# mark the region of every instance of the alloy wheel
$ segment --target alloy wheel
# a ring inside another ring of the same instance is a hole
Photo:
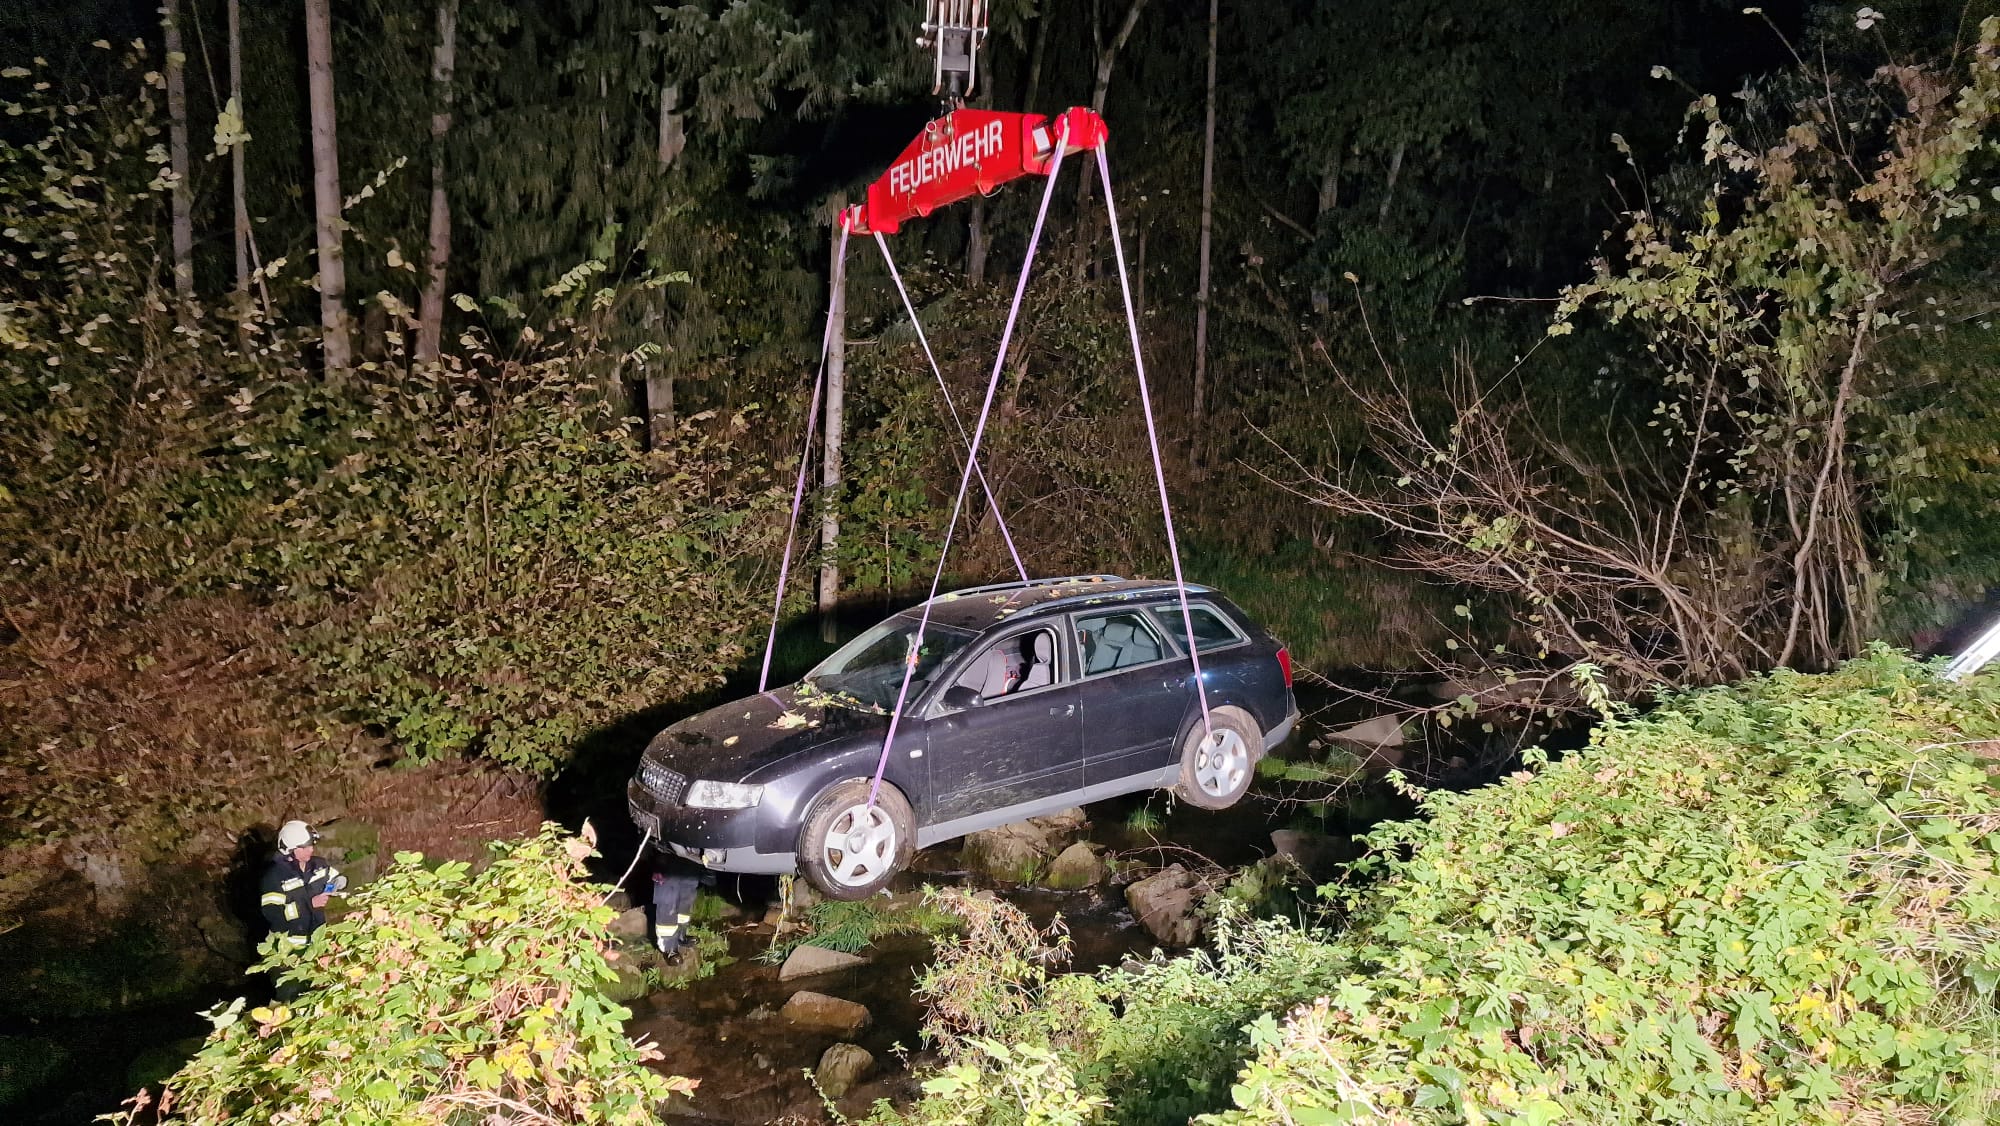
[[[878,878],[895,865],[898,844],[894,822],[882,807],[857,804],[841,812],[828,827],[823,847],[824,864],[832,879],[846,886],[859,886]]]
[[[1202,741],[1195,764],[1195,781],[1205,794],[1218,799],[1233,796],[1243,785],[1251,766],[1249,748],[1239,733],[1227,727],[1217,727]]]

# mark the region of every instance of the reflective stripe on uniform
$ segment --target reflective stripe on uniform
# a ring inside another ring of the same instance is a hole
[[[284,917],[289,921],[297,920],[299,917],[299,912],[298,905],[294,902],[287,901],[284,907]]]
[[[656,927],[657,933],[664,936],[671,936],[676,934],[679,928],[675,925],[671,924],[661,924]]]
[[[261,905],[274,906],[282,906],[287,902],[287,898],[283,892],[266,892],[262,896],[260,901]]]
[[[677,914],[677,920],[679,924],[686,924],[690,921],[691,916],[687,914]]]
[[[281,885],[282,889],[287,891],[296,890],[304,886],[305,882],[303,878],[294,877],[285,881]]]

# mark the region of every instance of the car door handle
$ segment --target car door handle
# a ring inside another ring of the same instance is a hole
[[[1075,707],[1074,703],[1060,707],[1052,706],[1048,708],[1048,714],[1052,716],[1068,716],[1074,714]]]

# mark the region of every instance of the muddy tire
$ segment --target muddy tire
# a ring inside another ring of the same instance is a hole
[[[914,851],[915,831],[914,816],[907,801],[896,787],[883,783],[872,810],[868,805],[869,780],[848,780],[829,788],[814,802],[802,826],[798,844],[799,866],[812,885],[832,899],[859,900],[877,892],[908,864]]]
[[[1198,720],[1183,738],[1179,780],[1173,790],[1181,800],[1202,809],[1219,810],[1232,806],[1248,791],[1264,747],[1262,733],[1254,719],[1237,707],[1222,707],[1211,711],[1208,731]]]

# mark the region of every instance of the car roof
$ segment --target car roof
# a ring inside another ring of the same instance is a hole
[[[1044,612],[1125,601],[1137,601],[1146,596],[1175,591],[1172,581],[1147,579],[1127,579],[1112,575],[1086,575],[981,586],[943,594],[931,603],[930,621],[981,632],[1006,619],[1040,616]],[[1213,594],[1211,588],[1191,583],[1186,585],[1190,596]],[[910,617],[922,612],[921,606],[903,612]]]

